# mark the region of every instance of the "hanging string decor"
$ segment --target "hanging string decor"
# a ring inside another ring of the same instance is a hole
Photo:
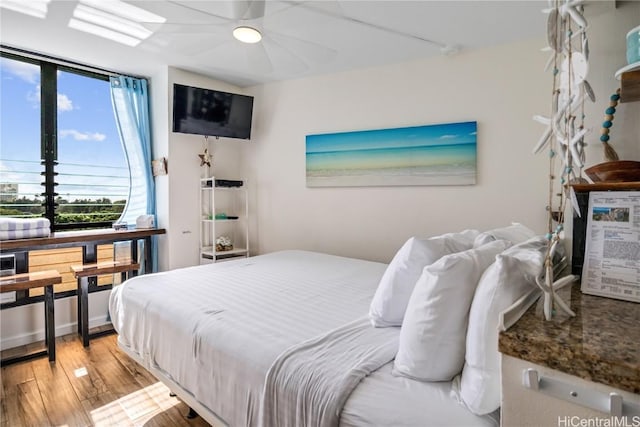
[[[536,282],[543,292],[544,300],[543,310],[545,319],[550,320],[559,310],[570,316],[575,315],[568,305],[557,296],[556,291],[562,287],[576,280],[577,276],[568,276],[555,281],[552,260],[561,245],[564,229],[564,213],[567,206],[571,204],[571,189],[570,184],[583,181],[582,172],[585,161],[585,135],[591,131],[585,127],[584,103],[587,99],[595,103],[595,93],[586,79],[588,73],[589,45],[586,30],[588,26],[584,14],[583,0],[549,0],[549,8],[542,11],[548,15],[547,26],[547,49],[552,52],[545,67],[545,71],[552,70],[551,112],[549,116],[536,115],[533,119],[547,127],[532,151],[537,154],[547,148],[549,157],[548,215],[547,226],[548,246],[543,270]]]
[[[618,88],[615,93],[611,95],[609,105],[605,112],[605,116],[602,125],[600,140],[603,144],[605,157],[607,161],[618,161],[619,159],[618,155],[614,148],[609,144],[610,136],[610,130],[613,124],[614,116],[618,102],[620,99],[620,88]]]

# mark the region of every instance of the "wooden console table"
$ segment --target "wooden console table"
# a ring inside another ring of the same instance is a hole
[[[28,260],[27,255],[29,251],[34,250],[52,249],[72,247],[82,247],[82,264],[97,263],[97,246],[101,244],[109,244],[121,241],[144,241],[144,258],[145,273],[152,271],[151,236],[165,234],[167,230],[154,228],[155,229],[141,229],[123,230],[103,229],[59,232],[53,233],[50,237],[40,238],[9,240],[0,242],[0,254],[13,253],[16,257],[16,273],[28,272]],[[132,259],[137,259],[137,245],[131,245]]]
[[[152,247],[152,236],[165,234],[167,230],[159,228],[155,229],[141,229],[123,230],[103,229],[57,232],[46,238],[35,238],[0,241],[0,254],[13,254],[15,258],[15,271],[17,275],[29,272],[29,251],[75,247],[82,247],[82,265],[97,263],[98,245],[109,244],[125,241],[132,241],[131,248],[131,260],[138,260],[138,241],[144,241],[144,251],[143,255],[144,267],[141,274],[153,272]],[[22,298],[22,305],[41,301],[41,299],[31,301],[32,298],[27,298],[27,291],[23,288],[16,288],[18,298],[16,303]],[[88,285],[97,289],[97,280],[95,276],[88,279]],[[21,304],[11,303],[2,303],[0,308],[4,309]],[[81,305],[78,304],[78,322],[82,317]],[[77,291],[68,291],[72,294],[67,296],[77,295]],[[131,275],[136,275],[139,271],[133,271]],[[80,324],[77,332],[81,333]],[[104,286],[105,290],[112,288]]]

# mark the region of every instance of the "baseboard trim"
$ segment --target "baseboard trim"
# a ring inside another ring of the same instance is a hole
[[[0,340],[0,351],[24,345],[27,345],[35,342],[44,341],[45,337],[45,331],[43,326],[42,328],[27,334],[22,334],[9,337],[2,337]],[[77,329],[77,322],[71,322],[63,325],[56,325],[55,337],[76,333]],[[89,327],[92,328],[108,324],[110,323],[104,315],[89,319]]]

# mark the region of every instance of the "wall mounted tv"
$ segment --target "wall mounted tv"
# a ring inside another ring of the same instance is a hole
[[[174,84],[173,103],[173,132],[220,137],[226,137],[242,139],[250,139],[252,117],[253,97],[214,90]]]

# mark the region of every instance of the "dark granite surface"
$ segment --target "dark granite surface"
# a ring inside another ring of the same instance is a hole
[[[504,354],[550,368],[591,381],[604,384],[640,395],[640,304],[636,303],[583,294],[578,283],[571,289],[571,307],[577,317],[545,321],[540,311],[538,304],[534,304],[512,328],[500,334],[499,350]]]

